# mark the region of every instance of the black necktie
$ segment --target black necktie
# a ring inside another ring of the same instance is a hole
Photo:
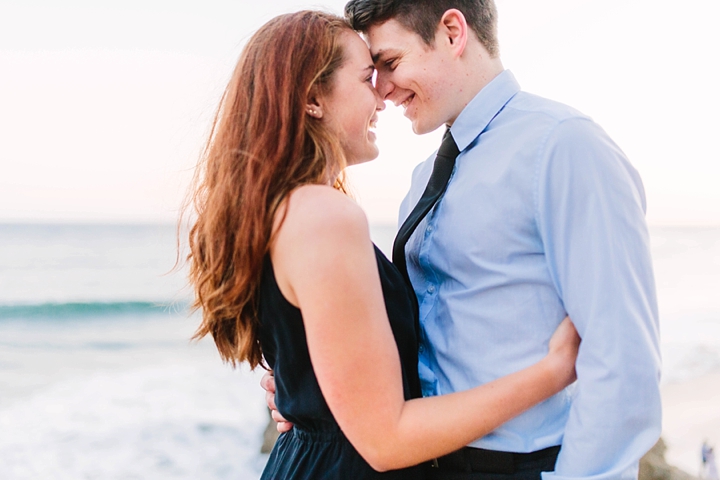
[[[392,258],[394,263],[403,275],[408,283],[410,283],[406,265],[405,246],[408,240],[420,222],[440,199],[445,191],[450,177],[454,167],[456,158],[460,152],[448,128],[444,135],[442,143],[438,151],[428,183],[420,199],[401,227],[394,241]]]

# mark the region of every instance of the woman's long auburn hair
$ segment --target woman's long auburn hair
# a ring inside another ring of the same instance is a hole
[[[253,369],[264,362],[258,336],[258,295],[264,257],[268,254],[274,219],[280,205],[292,190],[302,185],[327,183],[330,173],[341,171],[346,164],[339,139],[328,131],[321,120],[310,117],[305,111],[312,96],[331,93],[334,72],[343,64],[342,33],[353,32],[344,19],[323,12],[302,11],[273,18],[253,35],[244,49],[218,108],[210,135],[196,171],[189,197],[197,216],[189,234],[189,278],[195,292],[193,308],[202,310],[202,322],[192,339],[199,339],[210,333],[223,360],[234,365],[247,361]],[[345,191],[342,177],[334,183],[336,188]]]

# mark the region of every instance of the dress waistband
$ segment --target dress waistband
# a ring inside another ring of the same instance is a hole
[[[314,442],[337,442],[345,440],[345,436],[340,429],[316,430],[307,430],[295,425],[288,433],[301,441]]]

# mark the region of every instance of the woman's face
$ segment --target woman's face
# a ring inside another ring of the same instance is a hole
[[[334,75],[331,92],[319,100],[324,120],[333,133],[337,134],[346,155],[348,165],[363,163],[376,158],[379,152],[375,143],[376,137],[373,131],[377,121],[377,112],[384,109],[385,105],[373,85],[374,66],[368,49],[364,41],[356,33],[349,31],[342,34],[341,40],[344,53],[344,62]]]

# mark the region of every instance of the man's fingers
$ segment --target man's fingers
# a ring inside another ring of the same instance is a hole
[[[287,423],[287,419],[286,419],[276,410],[271,410],[271,416],[273,420],[279,423]]]
[[[277,411],[277,407],[274,400],[275,396],[274,392],[268,391],[266,391],[265,398],[266,396],[266,401],[268,408],[272,411]]]
[[[272,371],[268,371],[262,376],[260,383],[261,387],[267,392],[271,393],[275,393],[275,383],[274,376]]]
[[[261,387],[266,391],[265,397],[268,408],[272,410],[272,411],[276,411],[277,409],[274,398],[275,398],[275,385],[274,376],[272,371],[268,371],[262,376],[260,383]]]
[[[280,422],[276,424],[276,428],[279,433],[284,433],[291,430],[293,428],[293,424],[289,422]]]
[[[284,433],[291,430],[293,427],[293,423],[287,421],[278,411],[275,402],[275,381],[272,371],[268,371],[262,376],[260,383],[261,386],[266,392],[265,396],[267,405],[271,412],[271,417],[276,423],[276,428],[279,433]]]

